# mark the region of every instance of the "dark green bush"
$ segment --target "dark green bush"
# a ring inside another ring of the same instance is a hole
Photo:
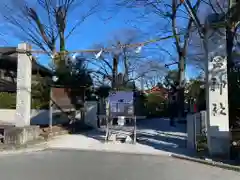
[[[152,93],[147,96],[146,109],[148,113],[147,115],[149,118],[160,117],[166,117],[168,113],[167,104],[166,100],[163,97],[160,93]]]
[[[16,107],[16,93],[0,92],[0,109],[15,109]],[[34,109],[47,109],[49,105],[49,101],[42,101],[41,99],[33,98],[32,99],[31,104],[31,108]]]
[[[16,107],[16,93],[0,92],[0,108],[3,109],[15,109]]]

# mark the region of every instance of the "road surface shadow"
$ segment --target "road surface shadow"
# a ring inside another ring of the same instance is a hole
[[[147,133],[141,132],[139,132],[137,136],[137,143],[145,145],[150,146],[158,150],[184,155],[193,155],[193,152],[189,151],[186,147],[186,137],[174,135],[165,134],[160,132],[161,133],[156,132],[156,134]]]
[[[187,141],[186,126],[183,124],[174,123],[177,125],[175,127],[171,127],[170,124],[169,119],[164,119],[158,118],[160,119],[147,119],[143,121],[142,121],[137,125],[138,129],[137,134],[137,143],[145,145],[150,146],[158,150],[184,155],[193,156],[195,153],[191,151],[186,148]]]
[[[176,127],[170,127],[169,125],[169,121],[168,119],[164,119],[158,118],[160,119],[148,119],[139,121],[137,125],[137,143],[148,146],[150,146],[158,150],[174,153],[186,155],[191,155],[193,154],[186,149],[186,144],[187,136],[185,132],[185,128],[184,125],[176,123]],[[77,133],[85,136],[89,138],[92,138],[99,141],[103,143],[105,142],[105,131],[100,129],[96,130],[82,131]]]
[[[105,132],[99,129],[100,130],[92,130],[84,132],[81,133],[81,134],[86,136],[86,137],[94,139],[99,141],[103,143],[105,142]]]
[[[149,129],[158,131],[162,131],[166,133],[170,132],[171,133],[175,132],[176,133],[186,133],[186,125],[175,122],[176,127],[171,127],[170,124],[170,120],[167,118],[155,118],[151,119],[147,119],[139,121],[137,121],[137,128],[140,129]]]
[[[203,158],[213,159],[205,155],[201,155],[195,151],[188,150],[186,146],[187,144],[187,136],[185,126],[181,124],[176,123],[176,127],[170,127],[168,119],[164,119],[158,118],[160,119],[148,119],[142,120],[137,123],[137,142],[136,146],[141,145],[151,147],[157,150],[186,156],[205,159]],[[105,133],[104,129],[94,129],[88,126],[83,123],[77,123],[77,127],[74,123],[74,131],[71,132],[71,134],[78,134],[86,137],[92,139],[96,140],[102,143],[105,143]],[[227,164],[237,164],[234,162],[226,161]],[[222,160],[214,159],[215,161],[219,161],[223,162]]]

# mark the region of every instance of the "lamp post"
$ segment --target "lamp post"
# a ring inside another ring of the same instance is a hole
[[[49,125],[50,133],[52,133],[52,127],[53,121],[52,117],[53,111],[53,99],[52,101],[53,97],[52,87],[53,83],[57,82],[58,78],[58,77],[54,75],[52,78],[50,89],[50,94],[49,109]]]

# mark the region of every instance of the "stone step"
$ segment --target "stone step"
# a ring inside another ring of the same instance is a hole
[[[110,141],[117,142],[132,143],[133,140],[132,139],[130,135],[127,135],[123,136],[125,135],[120,135],[120,136],[116,134],[111,134],[109,138]]]

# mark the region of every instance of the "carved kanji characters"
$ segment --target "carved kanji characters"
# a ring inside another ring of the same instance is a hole
[[[212,103],[212,115],[215,116],[219,114],[220,115],[226,115],[226,109],[223,104],[224,103],[218,103],[220,104],[214,103]]]

